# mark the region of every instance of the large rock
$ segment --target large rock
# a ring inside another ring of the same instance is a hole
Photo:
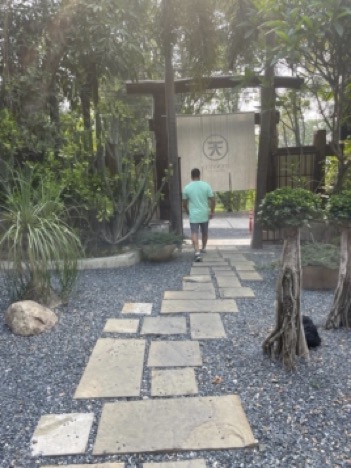
[[[5,321],[6,323],[13,333],[24,336],[30,336],[39,334],[53,327],[57,322],[58,318],[54,312],[38,303],[28,300],[27,300],[14,303],[8,308],[5,314]]]

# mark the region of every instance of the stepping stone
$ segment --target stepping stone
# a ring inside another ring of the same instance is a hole
[[[219,314],[213,314],[209,313],[205,314],[200,313],[198,314],[192,314],[190,317],[190,321],[191,335],[192,339],[211,339],[226,338],[226,334],[224,328],[221,318]]]
[[[192,395],[199,393],[196,381],[195,372],[193,368],[186,368],[182,369],[152,370],[151,377],[152,375],[151,386],[151,396],[169,396]]]
[[[241,284],[237,276],[235,275],[231,276],[216,276],[217,283],[219,288],[232,287],[239,287],[242,285]]]
[[[190,273],[191,276],[205,275],[209,276],[210,274],[210,272],[209,267],[195,267],[195,266],[191,268]]]
[[[190,283],[186,282],[184,283],[183,284],[183,290],[186,291],[206,291],[215,293],[215,289],[212,283]]]
[[[204,459],[192,459],[194,460],[189,460],[172,462],[150,463],[145,463],[143,464],[143,468],[205,468],[207,467],[206,462]]]
[[[95,444],[93,450],[93,455],[143,453],[172,451],[182,451],[231,449],[252,446],[257,444],[238,397],[234,395],[215,397],[192,397],[134,401],[122,401],[104,404]]]
[[[80,454],[85,453],[87,446],[90,432],[94,417],[94,413],[71,413],[67,414],[49,414],[41,417],[30,442],[32,456],[52,456]]]
[[[104,338],[98,340],[94,348],[80,382],[74,396],[75,399],[92,398],[102,398],[125,397],[139,396],[143,369],[145,346],[145,340],[129,339],[120,339]]]
[[[228,271],[232,272],[233,271],[231,267],[231,266],[227,265],[229,266],[218,266],[212,267],[212,270],[215,272],[223,272]]]
[[[207,312],[220,312],[227,313],[238,312],[237,306],[234,300],[226,299],[212,299],[208,300],[163,300],[161,307],[161,313],[184,313]]]
[[[220,296],[220,297],[225,298],[250,298],[255,297],[255,295],[252,289],[247,287],[235,287],[231,288],[219,288]]]
[[[224,270],[218,270],[214,271],[216,277],[229,277],[238,278],[236,273],[231,269],[226,271]]]
[[[224,258],[230,261],[231,263],[232,264],[236,262],[246,262],[247,260],[247,259],[244,255],[240,254],[224,254],[223,257]]]
[[[200,366],[202,365],[202,361],[199,343],[195,341],[155,341],[151,343],[149,353],[148,364],[147,362],[148,367],[185,367]]]
[[[108,319],[105,326],[103,330],[103,332],[110,333],[137,333],[137,332],[139,325],[139,320],[117,319]]]
[[[187,328],[186,321],[185,317],[160,317],[145,317],[141,331],[141,335],[150,335],[155,334],[160,335],[183,334],[187,333]]]
[[[210,275],[201,275],[195,276],[197,275],[193,275],[191,276],[187,276],[183,277],[183,282],[188,283],[211,283],[212,281],[212,279]]]
[[[256,281],[261,281],[263,280],[262,276],[258,273],[253,271],[243,271],[239,270],[238,272],[238,276],[239,276],[241,280],[253,281],[258,280]]]
[[[174,300],[181,299],[215,299],[216,297],[215,291],[190,291],[186,291],[182,290],[184,291],[165,291],[164,295],[164,299]]]
[[[253,265],[242,263],[236,263],[238,264],[233,264],[233,267],[238,271],[255,271],[256,269],[255,265]]]
[[[202,265],[204,267],[216,267],[221,266],[226,267],[224,266],[229,266],[228,262],[222,260],[221,262],[217,261],[219,262],[208,261],[203,260]]]
[[[107,462],[107,463],[87,464],[81,464],[59,465],[41,466],[41,468],[57,468],[57,466],[64,466],[64,468],[125,468],[125,463],[121,463]]]
[[[152,303],[125,303],[123,307],[122,312],[124,314],[130,314],[147,315],[151,315],[152,311]]]

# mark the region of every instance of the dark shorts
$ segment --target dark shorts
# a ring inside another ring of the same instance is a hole
[[[201,230],[202,236],[206,236],[208,233],[208,220],[207,222],[199,223],[190,223],[190,227],[192,235],[193,234],[197,234],[199,232],[199,228]]]

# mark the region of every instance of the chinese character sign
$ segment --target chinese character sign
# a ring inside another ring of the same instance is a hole
[[[190,173],[192,168],[196,167],[200,169],[202,179],[210,183],[214,191],[243,190],[255,188],[256,180],[256,153],[254,131],[254,113],[238,113],[238,114],[189,116],[177,116],[178,152],[181,159],[181,174],[183,186],[190,181]]]

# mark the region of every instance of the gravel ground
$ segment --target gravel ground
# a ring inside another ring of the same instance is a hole
[[[141,467],[141,462],[179,460],[202,457],[206,459],[208,468],[253,467],[351,467],[351,346],[350,333],[343,330],[327,331],[322,328],[332,301],[332,292],[302,291],[302,312],[310,315],[318,326],[323,346],[311,352],[309,363],[301,362],[294,373],[286,372],[279,363],[272,363],[261,353],[261,345],[274,323],[274,286],[277,272],[271,264],[281,249],[267,247],[262,251],[250,251],[246,256],[255,261],[265,281],[243,283],[255,291],[256,299],[238,299],[239,314],[222,314],[229,339],[202,341],[203,367],[197,370],[200,395],[215,395],[238,394],[258,443],[258,448],[235,451],[215,451],[96,457],[92,456],[92,448],[102,407],[101,400],[74,401],[73,395],[96,341],[100,337],[107,318],[118,317],[124,302],[153,302],[153,316],[159,313],[164,290],[181,290],[183,276],[189,273],[193,255],[185,253],[171,262],[160,264],[142,263],[132,267],[113,270],[82,272],[70,304],[58,310],[59,323],[53,330],[36,337],[26,338],[13,336],[2,322],[0,329],[0,468],[30,468],[46,464],[88,463],[110,461],[126,461],[128,467]],[[30,458],[29,443],[40,416],[49,413],[92,412],[96,415],[86,456]],[[149,372],[145,369],[141,397],[146,398],[150,396]],[[0,296],[0,308],[4,311],[9,303],[2,286]],[[211,237],[224,237],[222,229],[212,229]],[[243,237],[244,230],[236,229],[231,235]],[[224,380],[219,384],[212,383],[216,375]]]

